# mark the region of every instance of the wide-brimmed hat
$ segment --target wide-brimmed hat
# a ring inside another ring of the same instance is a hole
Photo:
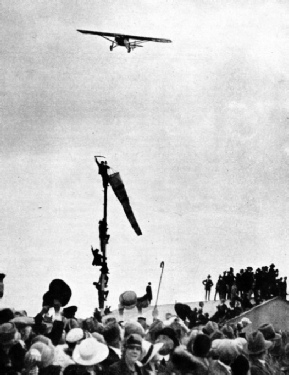
[[[25,316],[18,316],[10,320],[10,322],[15,324],[17,326],[15,327],[20,327],[31,326],[35,324],[35,322],[34,318]]]
[[[163,343],[159,343],[153,344],[146,340],[142,340],[142,352],[141,365],[144,366],[150,362],[156,355],[163,346],[164,345]]]
[[[17,330],[14,324],[15,323],[8,322],[6,323],[2,323],[4,324],[0,325],[0,344],[5,345],[6,345],[14,341]]]
[[[103,344],[99,342],[94,338],[91,337],[84,340],[78,345],[74,348],[72,359],[78,364],[85,366],[89,366],[94,365],[101,362],[106,359],[109,353],[108,346]]]
[[[70,306],[63,309],[63,316],[68,319],[74,318],[76,312],[78,308],[76,307],[78,306]]]
[[[248,354],[255,355],[255,354],[259,354],[265,351],[271,347],[273,342],[269,341],[265,340],[265,339],[261,331],[256,331],[250,334],[249,334],[247,338],[248,344],[247,348]]]
[[[274,328],[272,324],[268,323],[265,323],[258,327],[258,329],[261,333],[262,331],[263,337],[264,335],[265,340],[281,340],[281,335],[276,333]]]

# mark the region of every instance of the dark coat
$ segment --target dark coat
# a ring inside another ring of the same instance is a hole
[[[109,367],[108,374],[111,375],[131,375],[132,373],[129,369],[124,359],[123,359]],[[143,375],[143,371],[142,368],[136,365],[135,364],[136,372],[139,375]]]

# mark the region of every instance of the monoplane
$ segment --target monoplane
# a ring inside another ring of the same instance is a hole
[[[76,30],[81,33],[101,36],[102,37],[106,39],[112,43],[110,46],[110,51],[113,51],[113,49],[119,46],[125,47],[126,48],[128,53],[129,53],[137,47],[144,47],[140,44],[142,44],[146,42],[150,42],[171,43],[171,40],[159,38],[145,37],[141,36],[137,36],[122,34],[102,32],[97,31],[83,30],[78,30],[80,29]]]

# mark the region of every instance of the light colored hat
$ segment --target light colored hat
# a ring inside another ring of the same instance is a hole
[[[18,326],[20,327],[27,326],[31,326],[35,324],[35,322],[34,318],[25,316],[18,316],[10,320],[11,323],[14,323],[18,328]]]
[[[130,335],[135,333],[140,335],[140,336],[144,337],[145,333],[143,328],[142,325],[138,322],[126,322],[124,328],[124,337],[126,337]]]
[[[144,366],[150,362],[164,345],[163,343],[159,343],[153,344],[146,340],[142,340],[142,352],[141,365]]]
[[[31,346],[30,349],[31,350],[35,349],[40,352],[41,356],[41,363],[38,365],[41,367],[46,367],[52,364],[54,359],[54,348],[45,344],[42,342],[38,341]]]
[[[216,349],[216,353],[218,354],[219,358],[222,362],[233,362],[235,359],[241,352],[240,348],[234,340],[230,339],[223,339],[219,340],[215,340],[214,342],[219,341],[218,345]]]
[[[85,338],[84,332],[83,329],[79,328],[73,328],[67,333],[66,338],[66,342],[71,343],[72,343],[76,342]]]
[[[244,317],[239,321],[242,323],[252,324],[251,320],[249,318],[245,317]]]
[[[107,346],[99,342],[93,337],[82,340],[80,344],[75,347],[73,354],[73,360],[78,364],[85,366],[89,366],[94,365],[101,362],[106,359],[109,353],[109,350]]]
[[[122,306],[126,309],[131,309],[135,307],[137,303],[137,296],[135,292],[133,291],[126,291],[120,295],[119,300],[121,306]]]

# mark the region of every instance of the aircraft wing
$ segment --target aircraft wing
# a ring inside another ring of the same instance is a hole
[[[166,43],[171,43],[171,40],[159,38],[146,37],[129,35],[124,34],[112,33],[103,32],[86,30],[82,30],[78,29],[77,31],[86,34],[97,35],[105,37],[120,37],[137,40],[142,41],[148,41]]]

